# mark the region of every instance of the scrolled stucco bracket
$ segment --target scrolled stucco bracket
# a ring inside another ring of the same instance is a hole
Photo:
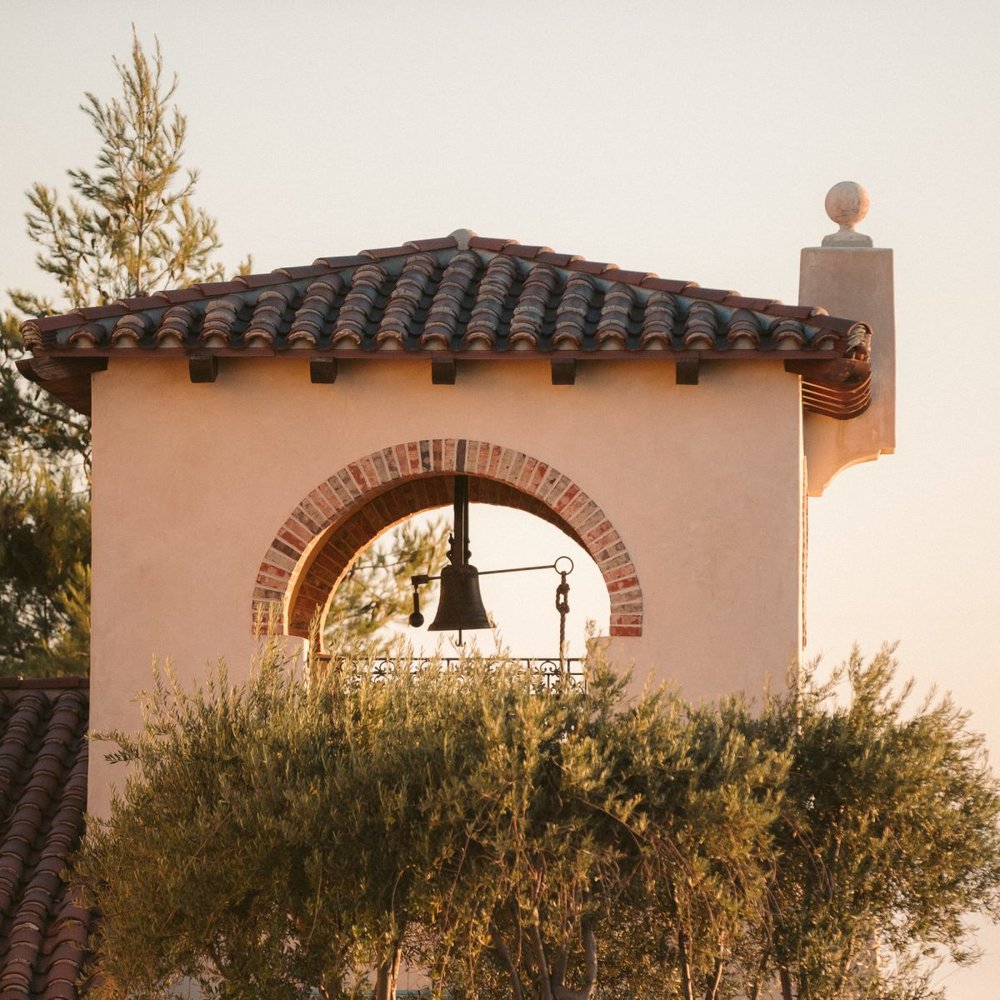
[[[847,335],[855,345],[846,356],[799,371],[791,361],[785,368],[803,375],[803,434],[808,473],[808,494],[820,496],[835,476],[845,468],[895,451],[895,348],[893,250],[874,247],[871,238],[853,229],[867,214],[871,200],[862,185],[846,180],[832,187],[826,198],[826,211],[840,229],[822,240],[822,245],[801,250],[799,301],[825,308],[830,314],[863,318]],[[825,408],[836,399],[841,411],[838,415]],[[852,419],[830,420],[833,415]]]

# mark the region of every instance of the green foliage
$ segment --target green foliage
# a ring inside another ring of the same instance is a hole
[[[761,720],[761,736],[773,746],[787,746],[793,756],[781,819],[775,828],[775,868],[765,949],[780,974],[785,998],[848,1000],[866,997],[908,998],[936,996],[926,983],[938,955],[945,953],[959,963],[971,960],[964,920],[970,911],[1000,917],[1000,844],[998,784],[989,768],[981,736],[967,731],[967,716],[946,697],[907,711],[908,685],[901,695],[894,694],[896,664],[888,647],[866,665],[857,650],[825,686],[807,677],[798,700],[776,700]],[[847,705],[838,704],[835,693],[839,684],[848,687]]]
[[[89,587],[90,522],[87,498],[79,492],[68,469],[60,473],[16,455],[4,467],[4,480],[0,495],[0,637],[0,674],[34,676],[86,673],[89,657]]]
[[[129,62],[115,61],[122,94],[106,103],[88,92],[82,108],[97,132],[99,146],[94,170],[68,170],[71,194],[65,202],[53,188],[37,182],[28,193],[27,233],[38,249],[35,263],[59,291],[59,302],[36,291],[9,289],[10,306],[0,317],[0,503],[4,531],[16,533],[19,550],[0,559],[0,668],[5,673],[86,671],[89,655],[87,633],[89,528],[83,496],[89,487],[90,422],[19,376],[15,364],[25,354],[18,327],[24,319],[222,277],[222,265],[212,259],[220,247],[215,222],[192,202],[198,174],[181,169],[187,120],[171,103],[178,81],[166,79],[158,42],[150,59],[135,35]],[[58,493],[68,506],[65,516],[58,517],[51,498]]]
[[[373,542],[359,553],[332,596],[324,627],[325,645],[332,647],[347,644],[377,641],[384,651],[392,645],[392,637],[385,626],[405,622],[412,609],[411,577],[420,574],[435,574],[444,562],[447,548],[449,527],[443,520],[438,519],[425,524],[405,521]],[[425,606],[433,599],[436,582],[422,587],[421,596]]]
[[[866,666],[856,657],[847,665],[848,705],[808,679],[799,692],[769,700],[756,715],[737,699],[693,708],[665,689],[626,701],[625,682],[602,663],[590,663],[586,686],[564,681],[549,689],[517,663],[468,659],[452,670],[433,663],[421,670],[403,656],[386,676],[362,656],[339,655],[326,670],[298,679],[272,653],[244,684],[231,685],[221,669],[204,689],[187,692],[160,674],[139,735],[114,734],[116,759],[133,765],[107,822],[92,821],[75,876],[104,914],[97,998],[164,997],[182,976],[197,980],[207,996],[236,1000],[274,996],[393,997],[401,963],[426,970],[434,997],[530,1000],[757,998],[778,987],[787,999],[929,998],[932,949],[942,947],[965,960],[963,914],[998,915],[1000,797],[978,740],[946,699],[908,713],[890,693],[894,667],[887,651]]]
[[[73,308],[144,294],[161,287],[174,287],[223,278],[222,265],[211,258],[221,247],[214,220],[192,203],[198,172],[181,169],[187,120],[172,102],[178,79],[165,80],[159,42],[150,60],[135,34],[128,64],[114,60],[123,93],[106,103],[90,92],[81,107],[98,134],[100,145],[94,170],[68,170],[73,196],[64,204],[55,190],[37,182],[28,193],[30,209],[26,216],[28,236],[40,247],[35,261],[42,270],[55,278],[68,305]],[[45,304],[43,299],[19,293],[15,299],[16,307]]]

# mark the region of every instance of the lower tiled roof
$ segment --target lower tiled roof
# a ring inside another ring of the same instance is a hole
[[[189,356],[194,381],[213,381],[218,357],[277,356],[308,358],[332,371],[338,359],[422,357],[474,360],[546,356],[561,366],[611,359],[670,359],[688,373],[702,361],[773,358],[803,377],[805,409],[843,418],[860,413],[868,403],[870,328],[863,322],[829,316],[821,306],[793,305],[635,271],[505,239],[481,238],[463,230],[446,237],[363,251],[352,257],[321,257],[312,264],[143,296],[29,321],[21,329],[33,356],[18,363],[22,373],[82,412],[88,412],[90,373],[107,365],[109,356]]]
[[[86,679],[62,678],[49,681],[21,681],[0,678],[0,1000],[76,1000],[81,994],[78,982],[87,955],[86,946],[94,924],[94,913],[74,902],[62,876],[83,832],[87,790],[87,741],[89,694]]]

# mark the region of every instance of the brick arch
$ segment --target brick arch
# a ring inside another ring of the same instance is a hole
[[[610,600],[610,636],[637,636],[642,634],[642,596],[633,561],[616,529],[598,505],[578,486],[552,466],[514,450],[482,442],[459,439],[428,439],[391,446],[353,462],[320,484],[296,506],[271,543],[259,569],[252,602],[254,624],[264,615],[290,635],[308,637],[309,625],[358,551],[386,528],[422,510],[451,504],[456,473],[470,477],[470,501],[508,506],[529,512],[559,527],[591,555],[605,580]],[[275,623],[273,617],[275,607],[281,608],[282,622]]]

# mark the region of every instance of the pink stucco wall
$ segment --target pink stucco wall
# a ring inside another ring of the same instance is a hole
[[[137,725],[136,691],[149,685],[152,657],[171,658],[182,680],[200,677],[209,661],[224,656],[234,677],[245,671],[255,647],[247,620],[258,569],[274,535],[301,499],[332,473],[372,451],[419,438],[468,438],[512,448],[558,467],[606,511],[634,560],[644,602],[643,635],[613,640],[614,655],[635,662],[638,674],[676,680],[693,698],[742,688],[757,693],[769,676],[780,682],[800,649],[802,557],[802,422],[798,380],[775,361],[704,364],[698,386],[677,386],[670,361],[581,363],[576,386],[552,386],[548,362],[494,360],[461,365],[455,386],[432,386],[428,361],[344,362],[335,385],[311,385],[306,362],[292,359],[223,359],[215,384],[191,384],[185,358],[117,357],[93,379],[94,493],[92,724],[97,731]],[[102,814],[107,808],[110,774],[98,751],[91,756],[90,809]]]

